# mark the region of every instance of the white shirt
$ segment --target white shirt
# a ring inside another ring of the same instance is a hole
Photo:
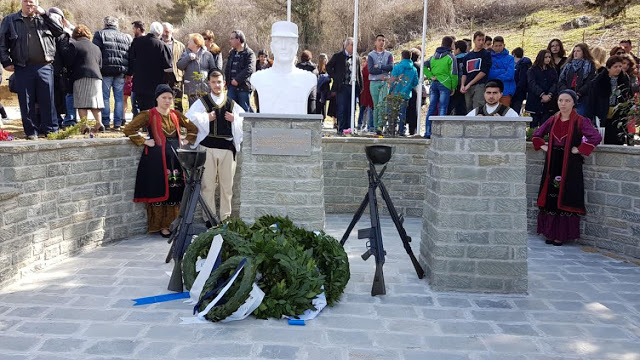
[[[189,109],[185,115],[189,120],[195,124],[198,129],[198,133],[196,141],[192,148],[197,147],[200,143],[210,132],[210,125],[209,114],[201,100],[199,98]],[[243,139],[243,132],[242,127],[243,121],[243,117],[241,114],[245,111],[236,103],[234,103],[232,110],[234,117],[232,131],[234,146],[237,152],[240,152]],[[219,106],[223,104],[226,98],[226,96],[223,92],[219,97],[211,93],[209,95],[215,104]]]
[[[497,105],[492,106],[485,104],[485,108],[487,113],[491,113],[495,111],[501,103],[495,104]],[[512,109],[510,107],[504,117],[519,117],[519,115]],[[476,116],[476,109],[471,110],[466,116]]]

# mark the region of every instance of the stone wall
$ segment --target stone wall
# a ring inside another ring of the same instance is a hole
[[[587,245],[609,250],[640,259],[640,147],[633,147],[606,145],[600,145],[589,157],[585,158],[584,169],[585,196],[587,215],[581,220],[581,238],[580,243]],[[544,159],[542,151],[534,152],[531,144],[528,144],[527,161],[527,190],[528,212],[528,229],[531,234],[536,232],[536,222],[538,211],[536,203],[541,174],[543,169]]]
[[[346,138],[331,137],[323,139],[324,174],[325,188],[325,208],[328,213],[355,213],[368,190],[368,184],[367,171],[369,167],[364,148],[369,145],[386,145],[394,147],[393,154],[382,179],[398,212],[407,216],[418,217],[422,216],[425,185],[425,180],[424,176],[427,163],[425,155],[430,140],[414,138],[381,139],[377,138]],[[389,214],[382,200],[377,202],[383,214]]]
[[[133,146],[127,138],[117,139],[104,139],[0,143],[0,286],[19,278],[25,273],[41,269],[66,257],[113,240],[123,239],[146,232],[146,216],[143,205],[132,202],[136,171],[141,149]]]

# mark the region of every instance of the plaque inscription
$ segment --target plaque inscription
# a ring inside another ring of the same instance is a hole
[[[252,154],[259,155],[278,155],[301,156],[311,156],[311,130],[305,129],[286,129],[264,128],[254,128],[252,131]]]

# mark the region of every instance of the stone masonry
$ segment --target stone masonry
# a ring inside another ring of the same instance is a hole
[[[524,119],[449,117],[434,117],[431,146],[427,152],[427,173],[420,258],[434,290],[444,290],[509,293],[523,293],[527,291],[526,173],[525,136],[526,123]]]
[[[240,173],[240,216],[243,220],[251,222],[263,215],[286,215],[295,223],[310,230],[323,230],[325,225],[324,192],[322,144],[320,115],[293,115],[245,114],[243,123],[244,137],[242,151],[242,167]],[[307,129],[311,131],[311,152],[310,156],[298,155],[252,155],[252,138],[253,130],[258,128],[283,129]]]
[[[41,269],[67,257],[110,241],[127,238],[146,232],[146,217],[144,206],[132,203],[137,165],[142,150],[133,146],[127,138],[117,139],[104,139],[0,143],[0,286],[22,277],[26,273]]]

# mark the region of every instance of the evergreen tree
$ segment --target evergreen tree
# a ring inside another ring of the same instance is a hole
[[[164,20],[173,24],[181,24],[186,16],[188,12],[198,14],[202,13],[210,8],[214,0],[171,0],[172,5],[169,7],[161,7],[164,14]]]

